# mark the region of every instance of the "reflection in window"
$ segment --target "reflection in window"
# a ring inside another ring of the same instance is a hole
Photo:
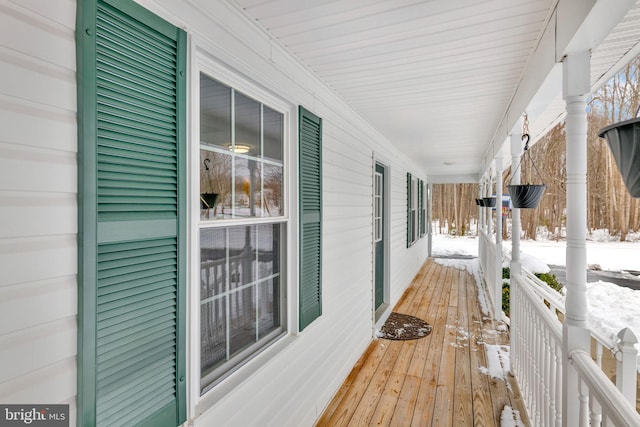
[[[284,320],[282,306],[281,272],[282,234],[284,228],[279,224],[256,224],[230,227],[201,229],[200,235],[201,249],[200,275],[201,335],[201,371],[203,388],[214,382],[229,370],[243,361],[256,350],[279,336],[283,330]]]
[[[281,262],[287,226],[283,201],[284,143],[284,115],[234,89],[201,74],[200,79],[200,141],[199,146],[200,266],[199,287],[201,392],[204,393],[286,332],[284,299],[285,291]],[[222,219],[233,220],[233,223],[217,221]]]
[[[202,220],[284,216],[282,187],[283,183],[283,136],[284,122],[282,114],[202,74],[200,80],[200,140],[200,216]]]

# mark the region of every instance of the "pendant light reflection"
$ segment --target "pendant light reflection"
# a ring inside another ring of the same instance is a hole
[[[237,154],[245,154],[249,152],[251,147],[248,145],[242,144],[238,144],[232,145],[234,144],[229,144],[228,147],[229,151],[233,152]]]

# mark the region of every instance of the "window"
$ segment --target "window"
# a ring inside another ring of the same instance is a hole
[[[202,74],[200,80],[200,197],[201,221],[211,220],[284,216],[282,194],[283,172],[283,114],[276,111]]]
[[[200,78],[200,189],[199,193],[200,221],[199,225],[200,245],[200,329],[201,392],[206,391],[231,372],[285,332],[283,256],[286,239],[286,223],[283,200],[283,179],[284,115],[256,100],[201,73]]]
[[[375,172],[374,177],[374,242],[378,242],[382,240],[383,236],[383,219],[382,217],[383,213],[383,203],[382,194],[383,176],[380,172]]]
[[[424,181],[417,179],[407,172],[407,247],[412,246],[418,239],[423,237],[426,233],[426,198],[425,185]]]

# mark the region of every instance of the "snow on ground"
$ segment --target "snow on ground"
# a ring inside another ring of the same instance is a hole
[[[503,409],[501,416],[501,427],[525,427],[520,417],[519,411],[513,409],[507,405]]]
[[[614,341],[617,334],[623,327],[629,327],[640,340],[640,290],[634,290],[611,283],[599,281],[587,284],[587,296],[590,328],[597,330]],[[599,264],[603,270],[617,271],[624,270],[640,270],[640,242],[621,242],[603,241],[602,233],[594,233],[599,241],[587,241],[587,264]],[[565,266],[566,242],[522,240],[521,245],[521,259],[524,268],[535,273],[549,272],[548,264]],[[453,237],[446,235],[433,235],[433,256],[451,256],[455,254],[478,257],[478,238],[460,237]],[[476,277],[478,284],[478,259],[448,259],[444,258],[435,260],[441,264],[467,270]],[[488,301],[480,301],[483,313],[488,314]],[[510,254],[511,242],[506,240],[503,247],[506,254]],[[479,292],[480,299],[485,292]],[[640,350],[640,344],[635,346]]]
[[[510,355],[508,346],[498,345],[491,345],[484,343],[486,350],[488,365],[490,366],[480,368],[481,373],[491,376],[492,378],[504,380],[509,385],[507,378],[510,371]]]

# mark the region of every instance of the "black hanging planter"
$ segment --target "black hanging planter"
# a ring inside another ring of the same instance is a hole
[[[600,130],[599,136],[606,139],[614,158],[619,171],[628,190],[631,196],[635,198],[640,198],[640,118],[636,118],[608,126]]]
[[[496,198],[494,197],[486,197],[484,198],[483,199],[485,208],[486,207],[495,207],[496,205]]]
[[[218,195],[217,193],[201,193],[200,196],[200,209],[209,209],[213,208],[217,199]]]
[[[519,184],[517,185],[507,185],[513,207],[523,209],[533,209],[537,208],[543,196],[546,189],[546,184]],[[530,155],[528,152],[528,144],[530,137],[526,132],[522,136],[522,140],[525,141],[524,152],[523,158],[517,168],[519,168],[526,155]],[[535,170],[539,177],[542,178],[534,162],[532,161]]]
[[[514,208],[537,208],[544,194],[547,185],[541,184],[542,185],[525,184],[527,185],[509,185],[507,186],[511,199]]]

